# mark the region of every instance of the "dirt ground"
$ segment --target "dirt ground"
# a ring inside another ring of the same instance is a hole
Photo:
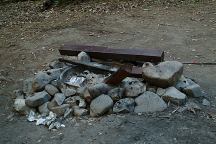
[[[121,2],[117,5],[110,2],[91,3],[85,3],[80,5],[60,7],[43,12],[39,10],[40,2],[25,2],[0,6],[0,116],[0,143],[5,144],[10,144],[15,143],[19,144],[42,143],[46,144],[61,143],[65,144],[72,143],[76,144],[83,143],[90,143],[101,144],[110,143],[121,144],[125,143],[132,144],[154,144],[159,143],[163,144],[174,143],[200,143],[216,144],[216,112],[215,103],[216,91],[215,87],[216,81],[216,66],[207,66],[185,65],[184,70],[185,75],[196,80],[205,91],[212,105],[210,108],[202,106],[202,110],[194,114],[189,112],[179,113],[175,113],[168,117],[166,116],[176,108],[172,107],[166,111],[161,113],[147,114],[139,116],[131,114],[123,115],[111,115],[92,120],[92,125],[88,124],[84,118],[76,123],[71,122],[70,120],[66,122],[66,128],[56,131],[50,131],[46,128],[42,126],[35,126],[35,124],[27,122],[25,116],[20,116],[12,111],[13,95],[13,90],[22,88],[22,80],[33,76],[35,72],[44,68],[50,61],[59,57],[58,49],[62,43],[71,41],[75,44],[83,44],[105,46],[117,48],[140,48],[161,49],[165,51],[165,60],[177,60],[183,62],[216,62],[216,1],[204,2],[185,4],[179,6],[154,4],[141,4],[137,2]]]

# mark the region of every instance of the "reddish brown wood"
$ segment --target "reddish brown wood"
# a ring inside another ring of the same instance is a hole
[[[142,49],[134,49],[136,48],[130,49],[125,49],[127,48],[121,49],[112,48],[97,46],[78,45],[66,44],[64,44],[59,50],[60,54],[63,55],[73,56],[76,55],[82,51],[84,51],[89,54],[91,58],[102,59],[106,59],[104,60],[110,59],[115,60],[134,61],[149,62],[153,62],[157,63],[163,61],[164,61],[164,52],[160,50]]]

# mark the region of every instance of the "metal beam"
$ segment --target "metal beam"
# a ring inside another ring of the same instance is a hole
[[[84,51],[89,54],[90,57],[93,58],[107,60],[107,59],[116,60],[120,60],[132,62],[138,61],[145,62],[152,62],[157,63],[163,61],[164,61],[164,52],[160,50],[144,49],[137,49],[133,48],[129,49],[124,48],[124,49],[111,48],[98,46],[77,45],[69,44],[64,44],[59,50],[60,54],[63,55],[73,56],[77,55],[82,51]]]

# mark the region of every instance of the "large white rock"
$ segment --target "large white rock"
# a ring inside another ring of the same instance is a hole
[[[109,111],[112,107],[113,105],[113,101],[110,97],[110,96],[102,94],[103,95],[98,96],[97,98],[93,99],[90,105],[90,115],[93,116],[99,116],[104,114]]]
[[[173,103],[178,105],[182,105],[185,104],[187,98],[185,94],[181,92],[174,87],[170,87],[166,89],[166,91],[162,96],[163,99],[168,102],[169,101]]]
[[[145,81],[146,81],[152,85],[157,86],[162,88],[166,88],[170,86],[172,86],[178,81],[181,76],[183,72],[183,64],[177,61],[164,61],[166,62],[162,62],[157,65],[154,66],[148,63],[145,63],[143,66],[143,70],[142,74]]]
[[[134,112],[136,113],[153,112],[162,111],[166,109],[167,108],[167,104],[164,101],[164,100],[159,97],[159,96],[152,92],[147,91],[145,92],[141,95],[135,99],[135,102],[137,106],[135,107]]]

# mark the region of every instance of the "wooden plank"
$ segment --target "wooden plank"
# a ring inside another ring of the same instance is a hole
[[[101,59],[105,60],[109,59],[116,60],[131,61],[131,62],[135,61],[148,62],[152,62],[157,63],[163,61],[164,61],[164,52],[160,50],[142,49],[134,49],[136,48],[130,49],[125,49],[127,48],[121,49],[112,48],[97,46],[78,45],[67,44],[64,44],[59,50],[60,54],[63,55],[73,56],[77,55],[82,51],[84,51],[89,54],[91,58]]]

